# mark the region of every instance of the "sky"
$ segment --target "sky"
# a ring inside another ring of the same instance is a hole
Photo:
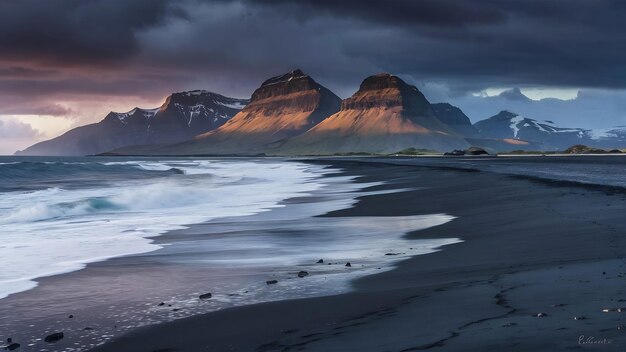
[[[7,154],[41,140],[48,139],[77,126],[101,120],[110,111],[128,111],[135,107],[157,107],[172,92],[203,88],[232,97],[249,97],[265,78],[299,68],[343,98],[353,94],[364,77],[381,72],[392,72],[418,87],[431,102],[449,102],[458,106],[475,122],[507,109],[532,118],[551,120],[565,127],[603,128],[626,124],[626,23],[623,19],[626,2],[619,0],[419,0],[131,0],[1,0],[0,5],[0,154]]]

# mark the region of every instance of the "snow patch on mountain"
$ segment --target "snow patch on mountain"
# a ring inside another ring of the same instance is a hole
[[[231,103],[219,102],[218,104],[228,108],[237,109],[241,110],[242,109],[245,107],[246,103],[243,101],[235,101]]]
[[[134,115],[138,112],[141,112],[143,114],[144,118],[149,119],[155,116],[156,114],[159,110],[159,108],[151,109],[145,109],[137,108],[137,107],[125,113],[111,112],[121,123],[128,124],[127,120],[130,116]]]
[[[518,115],[510,119],[510,127],[513,132],[515,138],[517,138],[517,136],[519,132],[519,128],[518,124],[524,121],[526,119],[523,117]]]
[[[553,122],[548,120],[544,120],[543,123],[531,118],[527,118],[519,115],[516,115],[510,119],[510,127],[513,132],[515,138],[517,138],[520,128],[530,128],[535,129],[542,132],[550,134],[561,133],[576,133],[579,138],[583,138],[589,131],[581,128],[566,128],[556,127]]]
[[[587,131],[589,138],[596,140],[599,140],[611,138],[622,138],[626,137],[626,126],[616,126],[616,127],[601,129],[595,129]]]

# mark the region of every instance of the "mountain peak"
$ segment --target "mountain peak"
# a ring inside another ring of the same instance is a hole
[[[285,74],[273,77],[266,80],[262,84],[253,94],[251,100],[252,103],[267,99],[273,99],[279,97],[285,97],[291,94],[302,93],[308,91],[326,91],[330,94],[334,95],[316,82],[308,75],[299,69],[296,69]]]
[[[493,118],[497,118],[499,119],[504,118],[508,119],[519,116],[520,115],[516,113],[509,110],[501,110],[501,111],[492,117]]]
[[[342,109],[361,109],[401,107],[407,113],[411,113],[415,115],[432,115],[432,111],[429,103],[421,92],[414,86],[408,84],[398,77],[387,73],[381,73],[367,77],[361,84],[359,89],[354,95],[343,102]]]
[[[176,92],[167,97],[160,109],[176,108],[176,105],[191,106],[197,106],[201,105],[210,106],[216,105],[239,110],[243,108],[248,103],[248,99],[239,99],[226,97],[220,94],[205,90],[192,90],[190,91]]]
[[[287,82],[291,81],[295,79],[302,79],[306,78],[310,79],[311,78],[300,69],[296,69],[287,73],[280,75],[272,77],[268,79],[262,83],[261,87],[274,84]]]
[[[380,73],[375,75],[368,77],[361,83],[359,91],[367,91],[394,88],[402,90],[408,90],[417,91],[417,88],[409,85],[400,78],[389,73]]]

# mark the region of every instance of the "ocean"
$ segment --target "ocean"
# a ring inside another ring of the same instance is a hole
[[[394,217],[320,217],[328,212],[349,208],[361,197],[382,193],[375,190],[378,183],[355,182],[356,177],[339,175],[339,170],[302,162],[268,158],[124,158],[90,157],[80,158],[0,157],[0,313],[0,337],[18,336],[32,351],[42,347],[42,336],[56,328],[74,333],[67,343],[44,347],[66,351],[83,350],[137,327],[229,307],[275,300],[336,294],[349,291],[353,279],[391,269],[396,262],[413,255],[426,254],[461,240],[457,238],[408,240],[403,236],[408,232],[444,224],[455,218],[447,214],[428,214]],[[198,299],[204,293],[211,293],[211,300]],[[81,318],[66,319],[67,314]]]

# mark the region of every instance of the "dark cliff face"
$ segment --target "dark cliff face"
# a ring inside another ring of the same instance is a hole
[[[329,90],[316,82],[308,75],[298,69],[282,75],[273,77],[263,82],[261,86],[253,93],[250,102],[244,112],[250,112],[261,109],[264,114],[278,114],[287,110],[310,112],[322,109],[335,112],[339,110],[342,100]]]
[[[409,85],[398,77],[386,73],[382,73],[367,78],[362,82],[358,91],[351,97],[345,100],[342,105],[343,110],[353,109],[357,110],[362,109],[369,109],[379,107],[385,108],[396,107],[401,107],[407,114],[432,116],[433,114],[429,103],[421,92],[414,86]]]
[[[36,144],[16,154],[21,155],[89,155],[102,153],[115,149],[133,145],[152,144],[166,144],[175,143],[190,139],[197,135],[219,127],[242,109],[248,101],[243,99],[230,98],[206,91],[192,91],[171,94],[161,107],[153,109],[144,109],[136,108],[126,113],[110,112],[101,122],[75,128],[56,138]]]
[[[259,100],[282,96],[299,92],[316,89],[320,87],[311,77],[303,73],[301,70],[297,69],[288,73],[271,78],[263,82],[261,86],[257,89],[256,89],[251,98],[251,102],[259,101]]]
[[[435,115],[440,121],[446,124],[464,137],[474,137],[478,136],[478,131],[472,124],[469,118],[464,114],[462,110],[448,103],[437,103],[431,105]]]

